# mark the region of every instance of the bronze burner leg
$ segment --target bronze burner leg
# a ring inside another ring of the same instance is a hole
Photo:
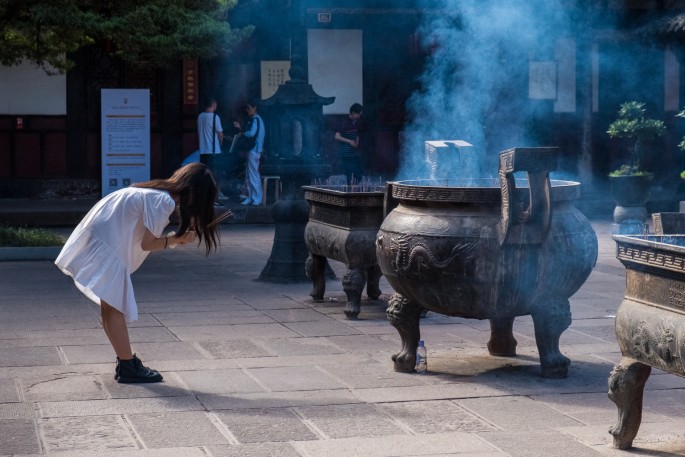
[[[415,371],[416,357],[416,350],[420,336],[419,322],[420,318],[421,308],[418,304],[409,302],[405,297],[399,294],[394,294],[390,299],[386,312],[388,320],[396,328],[400,335],[402,342],[402,350],[398,353],[392,356],[395,371],[408,373]]]
[[[305,270],[308,277],[312,280],[313,286],[310,296],[312,296],[315,301],[323,301],[325,290],[325,270],[327,263],[325,257],[310,253],[305,263]]]
[[[354,268],[350,267],[344,276],[342,282],[343,288],[348,300],[344,313],[348,319],[356,319],[360,312],[361,297],[366,281],[364,270],[360,268]]]
[[[382,293],[379,287],[379,283],[382,273],[379,266],[376,264],[366,269],[367,284],[366,288],[367,292],[367,296],[372,299],[378,299]]]
[[[610,428],[609,432],[613,437],[613,446],[619,449],[629,449],[638,431],[641,422],[644,386],[651,372],[650,366],[628,357],[623,357],[619,363],[614,367],[608,380],[608,397],[618,406],[618,419],[616,425]]]
[[[494,356],[516,356],[516,350],[517,342],[513,335],[513,330],[514,317],[510,318],[504,318],[490,319],[491,335],[490,339],[487,345],[490,354]]]
[[[563,378],[567,377],[570,360],[559,351],[559,341],[561,334],[571,325],[571,316],[569,303],[567,299],[544,297],[533,305],[532,315],[534,323],[535,335],[541,363],[542,376],[546,378]]]

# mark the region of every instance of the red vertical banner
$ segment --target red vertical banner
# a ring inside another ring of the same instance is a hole
[[[183,103],[186,104],[194,105],[198,104],[198,69],[197,59],[183,59]]]

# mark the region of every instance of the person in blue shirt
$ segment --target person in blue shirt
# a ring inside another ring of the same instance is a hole
[[[251,150],[247,152],[246,163],[246,173],[247,195],[242,202],[243,205],[261,205],[263,192],[259,167],[261,156],[263,152],[265,135],[265,127],[263,119],[257,112],[257,102],[247,102],[244,109],[248,117],[244,130],[238,121],[234,121],[234,127],[240,131],[236,135],[244,135],[247,137],[256,137],[255,145]]]

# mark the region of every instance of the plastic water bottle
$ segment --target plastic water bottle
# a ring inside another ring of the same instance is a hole
[[[418,373],[427,373],[427,350],[424,344],[424,340],[419,340],[416,352],[416,360],[415,371]]]

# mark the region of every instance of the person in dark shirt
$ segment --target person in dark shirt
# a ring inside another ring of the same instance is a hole
[[[362,156],[359,139],[359,122],[363,112],[362,104],[354,103],[350,108],[349,116],[342,122],[335,134],[335,138],[338,142],[338,147],[341,160],[343,165],[343,169],[349,183],[360,181],[363,173]]]

